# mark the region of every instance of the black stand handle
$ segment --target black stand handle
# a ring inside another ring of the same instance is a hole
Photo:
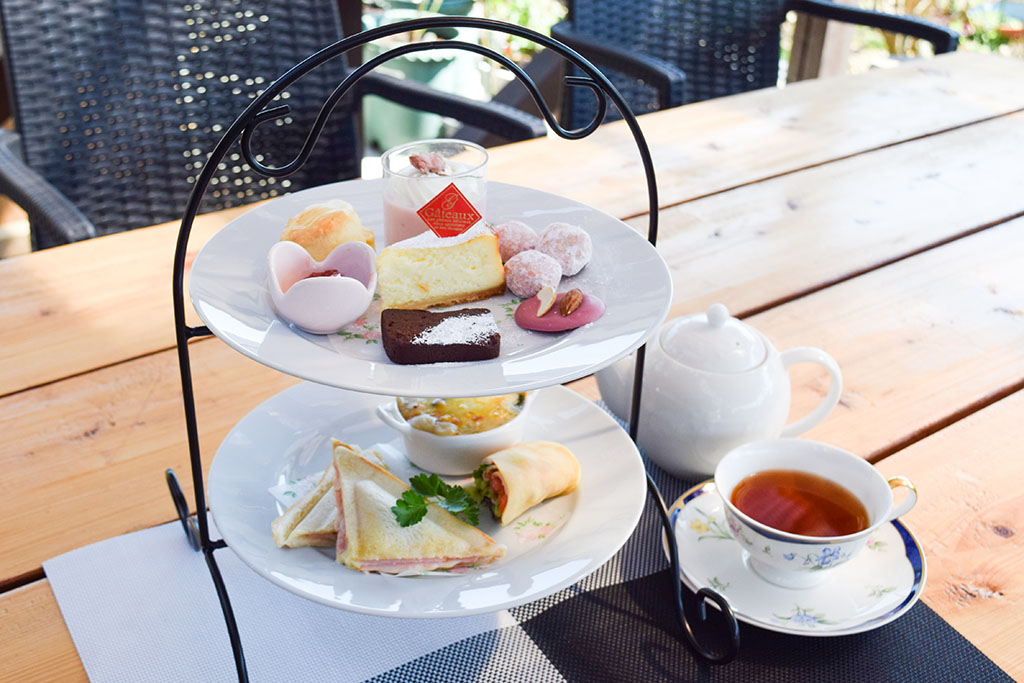
[[[707,587],[700,588],[695,595],[685,590],[680,578],[680,566],[677,543],[674,530],[674,518],[670,516],[664,500],[654,480],[648,471],[647,476],[647,489],[654,502],[661,521],[668,551],[676,605],[676,615],[690,645],[695,652],[712,664],[726,664],[732,661],[738,652],[740,643],[738,623],[732,610],[724,596]],[[706,606],[709,600],[716,605],[725,619],[720,639],[724,644],[717,648],[709,648],[703,644],[689,618],[686,606],[688,602],[692,605],[690,612],[696,611],[702,624],[706,626],[708,622]],[[629,433],[632,440],[637,444],[646,346],[637,350],[630,412]]]

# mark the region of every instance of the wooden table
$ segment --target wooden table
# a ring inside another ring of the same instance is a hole
[[[840,408],[806,436],[840,445],[875,462],[886,475],[905,474],[917,483],[921,501],[905,519],[921,540],[930,565],[924,601],[1013,677],[1024,678],[1024,650],[1017,641],[1024,630],[1024,457],[1024,163],[1024,63],[959,52],[861,76],[816,81],[716,100],[643,117],[641,123],[655,157],[662,209],[659,245],[676,281],[672,315],[695,312],[718,300],[768,335],[779,348],[811,344],[828,350],[843,367],[845,386]],[[171,521],[175,514],[163,480],[163,469],[189,472],[172,323],[170,273],[176,227],[169,224],[1,261],[3,326],[0,330],[0,525],[0,679],[15,681],[85,680],[85,674],[40,565],[45,559],[98,540]],[[540,187],[592,204],[646,230],[646,199],[638,154],[624,126],[611,124],[584,141],[538,140],[492,150],[491,179]],[[214,338],[195,342],[192,356],[204,456],[208,462],[227,430],[258,403],[297,381],[245,359]],[[827,387],[827,379],[809,371],[794,376],[794,413],[805,413]],[[238,209],[205,217],[193,235],[193,251]],[[597,396],[592,379],[572,385],[587,396]]]

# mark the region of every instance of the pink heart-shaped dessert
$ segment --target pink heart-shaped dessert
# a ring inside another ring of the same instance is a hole
[[[291,241],[280,241],[273,246],[268,255],[269,280],[268,285],[274,307],[281,316],[303,330],[316,334],[330,334],[336,332],[362,315],[368,309],[376,287],[376,254],[372,247],[362,242],[346,242],[334,248],[322,262],[318,262],[301,246]]]

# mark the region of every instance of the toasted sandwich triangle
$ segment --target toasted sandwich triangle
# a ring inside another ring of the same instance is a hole
[[[275,544],[280,547],[297,547],[301,545],[334,545],[334,536],[329,537],[329,542],[309,543],[305,542],[306,536],[313,524],[313,520],[307,520],[314,511],[323,508],[325,497],[329,499],[326,504],[331,507],[333,497],[332,493],[334,478],[333,465],[326,469],[314,487],[296,501],[281,515],[272,522],[271,528]],[[333,517],[330,521],[333,532]],[[333,514],[326,512],[322,514]]]
[[[334,441],[335,489],[338,508],[337,561],[355,569],[388,573],[410,573],[486,564],[503,555],[505,548],[482,532],[435,505],[429,505],[426,517],[416,525],[405,527],[399,525],[391,509],[395,502],[409,487],[389,472],[363,458],[355,449],[339,441]]]
[[[337,528],[336,530],[337,514],[336,500],[331,486],[292,531],[287,539],[286,545],[293,548],[307,546],[313,546],[332,547],[336,545]],[[334,481],[332,472],[330,481]]]

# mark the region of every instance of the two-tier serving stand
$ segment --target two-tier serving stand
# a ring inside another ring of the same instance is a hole
[[[551,129],[562,138],[579,139],[588,136],[603,122],[610,99],[632,132],[644,166],[649,198],[649,243],[656,244],[659,206],[652,157],[635,117],[610,81],[586,59],[557,40],[513,24],[471,17],[430,17],[378,27],[344,39],[318,51],[286,72],[253,100],[222,136],[195,182],[178,234],[173,271],[173,299],[177,345],[196,510],[203,514],[191,514],[184,495],[172,470],[166,471],[167,483],[190,545],[203,553],[216,589],[228,631],[239,681],[249,680],[242,645],[228,594],[214,555],[215,551],[228,546],[223,539],[211,540],[207,517],[188,341],[213,334],[208,326],[188,326],[185,321],[184,278],[188,239],[202,199],[219,164],[236,141],[240,140],[242,154],[254,172],[269,177],[283,177],[304,165],[332,110],[361,77],[387,61],[404,54],[442,48],[475,52],[504,66],[526,87]],[[581,129],[567,130],[559,125],[531,78],[508,57],[480,45],[452,40],[407,44],[377,56],[351,71],[325,101],[298,155],[290,162],[277,168],[262,164],[252,149],[253,132],[260,124],[287,116],[288,106],[269,106],[289,86],[316,67],[375,40],[397,34],[446,28],[470,28],[523,37],[562,56],[583,75],[566,76],[566,85],[590,89],[596,99],[597,112],[593,120]],[[678,552],[671,521],[658,487],[648,472],[647,488],[661,519],[673,573],[677,617],[688,642],[697,654],[714,663],[726,663],[734,657],[739,647],[738,627],[729,605],[721,595],[708,588],[701,588],[694,598],[680,583]],[[701,624],[707,624],[707,602],[711,602],[725,618],[725,636],[717,647],[707,647],[696,635],[690,618],[695,611]],[[629,434],[635,444],[638,423],[645,347],[637,348]]]

